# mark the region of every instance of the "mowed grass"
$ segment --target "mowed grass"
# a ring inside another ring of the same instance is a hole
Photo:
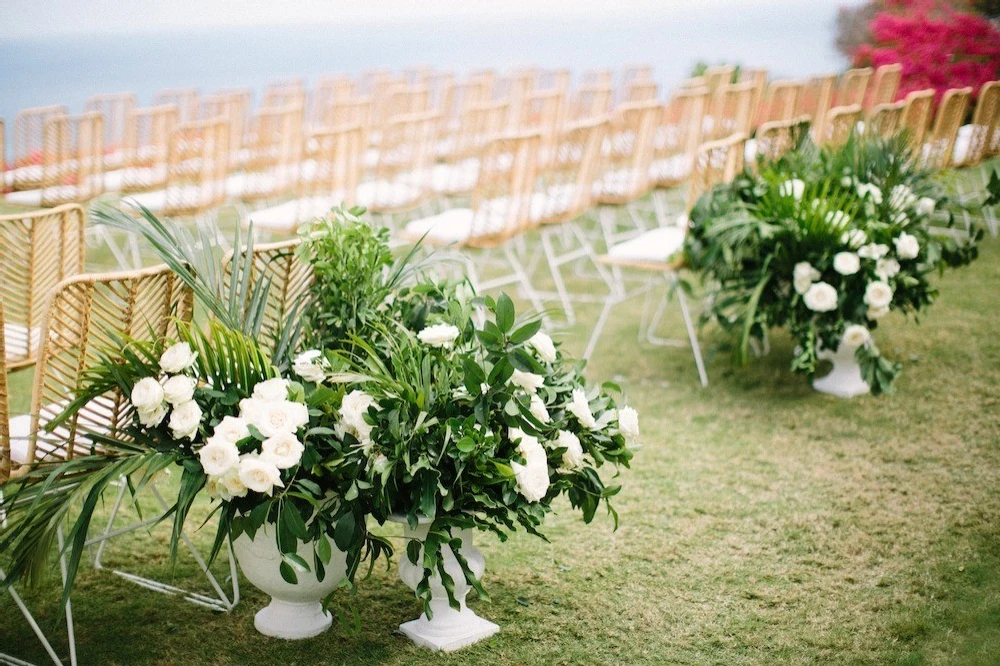
[[[335,604],[346,620],[318,638],[294,643],[263,637],[253,629],[253,614],[267,598],[244,581],[241,603],[230,614],[216,613],[133,586],[106,572],[84,568],[72,596],[81,664],[880,664],[996,664],[1000,654],[1000,327],[1000,240],[987,237],[978,262],[937,279],[941,299],[916,323],[893,314],[874,335],[882,351],[905,364],[896,395],[843,400],[818,394],[788,369],[792,343],[783,332],[774,333],[770,354],[737,371],[731,367],[725,339],[711,326],[702,332],[711,384],[701,389],[690,353],[686,348],[652,347],[636,341],[642,298],[615,309],[587,372],[593,380],[616,379],[640,413],[643,445],[616,501],[622,526],[615,532],[607,515],[587,526],[561,501],[545,525],[549,543],[521,533],[504,543],[484,534],[478,541],[487,561],[486,584],[493,602],[471,602],[477,612],[502,626],[496,637],[452,655],[437,655],[412,645],[395,628],[419,613],[419,607],[392,567],[380,566]],[[186,556],[171,569],[163,528],[114,541],[106,562],[204,589]],[[46,659],[10,599],[0,603],[0,648],[41,663]],[[586,305],[576,326],[555,333],[569,352],[581,353],[598,308]],[[28,595],[47,627],[59,631],[56,584]],[[15,412],[26,410],[30,373],[19,373],[12,382]],[[665,327],[682,333],[677,307],[669,309]],[[196,541],[207,547],[212,526],[195,532]]]

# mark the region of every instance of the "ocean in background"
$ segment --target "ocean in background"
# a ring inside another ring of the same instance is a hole
[[[8,153],[14,116],[22,108],[61,103],[77,114],[90,94],[134,91],[141,105],[149,104],[154,93],[165,88],[194,86],[206,93],[219,88],[249,87],[259,92],[270,79],[303,76],[311,83],[320,75],[357,72],[376,66],[397,69],[418,64],[458,72],[489,66],[501,71],[521,64],[569,68],[577,75],[590,68],[619,67],[640,61],[652,64],[657,81],[668,89],[687,76],[695,62],[731,62],[768,69],[773,77],[798,77],[844,69],[845,63],[833,48],[835,9],[806,2],[776,7],[772,5],[728,11],[694,6],[678,10],[616,16],[611,9],[606,17],[504,21],[495,19],[420,20],[403,22],[373,18],[371,22],[331,26],[295,26],[209,29],[141,34],[106,34],[14,39],[0,37],[0,116],[6,120]]]

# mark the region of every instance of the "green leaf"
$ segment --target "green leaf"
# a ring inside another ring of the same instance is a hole
[[[509,296],[505,293],[501,293],[497,300],[496,309],[496,324],[503,333],[507,333],[512,327],[515,320],[515,311],[513,303]]]
[[[353,513],[348,512],[339,519],[336,525],[334,533],[334,540],[338,548],[345,551],[349,551],[354,542],[356,537],[357,523]]]
[[[298,580],[294,569],[283,559],[279,565],[279,573],[284,581],[290,584],[297,584]]]
[[[540,329],[542,325],[542,320],[535,320],[520,327],[510,335],[510,341],[514,344],[520,344],[528,340],[536,334]]]

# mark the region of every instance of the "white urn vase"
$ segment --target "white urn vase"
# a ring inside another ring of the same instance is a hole
[[[815,390],[842,398],[849,398],[870,393],[870,386],[862,378],[860,366],[856,358],[857,345],[850,345],[841,341],[837,348],[831,351],[820,346],[817,350],[817,359],[832,361],[832,370],[826,376],[814,380],[812,385]]]
[[[466,606],[466,598],[472,588],[467,582],[461,567],[450,548],[444,545],[441,554],[445,570],[454,581],[454,594],[460,605],[460,610],[452,608],[439,574],[435,573],[430,580],[432,619],[424,613],[418,618],[400,625],[400,630],[415,643],[437,651],[450,652],[480,641],[498,632],[500,627],[496,624],[480,617]],[[460,552],[477,578],[481,577],[485,569],[485,560],[481,552],[473,545],[473,529],[453,531],[453,535],[461,540]],[[404,549],[399,556],[399,578],[414,592],[423,575],[422,565],[411,563]],[[423,544],[430,527],[430,522],[423,518],[415,529],[411,528],[404,517],[393,517],[394,521],[403,523],[404,538],[408,544],[412,538]],[[421,546],[418,562],[423,559],[423,546]]]
[[[232,543],[241,571],[254,586],[271,596],[271,602],[255,614],[254,625],[261,634],[284,639],[303,639],[315,636],[327,630],[332,625],[332,616],[323,609],[322,600],[335,590],[346,575],[346,554],[331,543],[332,560],[325,567],[325,577],[321,582],[317,579],[315,571],[296,571],[298,581],[294,584],[286,582],[281,576],[279,569],[282,560],[277,545],[274,526],[265,524],[251,540],[244,532]],[[312,566],[314,547],[313,543],[299,542],[297,554]]]

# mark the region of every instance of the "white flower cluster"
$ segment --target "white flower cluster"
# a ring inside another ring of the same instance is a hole
[[[779,195],[783,197],[791,197],[798,201],[802,199],[805,189],[805,182],[799,179],[792,179],[782,182],[779,186]]]
[[[313,349],[301,353],[294,359],[292,368],[296,375],[308,381],[315,383],[321,383],[326,377],[327,372],[330,368],[329,362],[322,354],[320,350]]]
[[[859,183],[855,186],[859,197],[863,199],[870,199],[874,204],[879,205],[883,202],[883,197],[882,190],[876,185],[869,183]]]
[[[422,342],[432,347],[447,349],[451,348],[460,334],[459,330],[456,326],[448,324],[438,324],[426,327],[417,334],[418,339]]]
[[[341,423],[345,431],[356,438],[364,450],[368,451],[372,445],[372,439],[371,435],[373,428],[364,418],[373,405],[378,408],[373,397],[365,392],[357,389],[345,395],[342,401],[340,411]]]
[[[172,436],[177,439],[194,440],[201,422],[202,411],[193,399],[196,382],[194,378],[181,374],[193,366],[197,358],[197,353],[192,351],[188,343],[177,343],[166,350],[159,359],[160,368],[166,374],[160,378],[147,377],[140,380],[134,385],[129,398],[137,413],[140,424],[150,428],[159,426],[170,412],[168,424]]]
[[[250,491],[271,495],[275,488],[283,487],[280,471],[299,465],[305,447],[296,434],[308,422],[309,417],[306,405],[288,400],[288,379],[275,378],[257,384],[251,397],[241,401],[239,417],[225,416],[215,427],[212,434],[198,452],[200,461],[208,478],[207,486],[211,495],[228,501],[236,497],[243,497]],[[265,438],[260,445],[260,452],[241,453],[238,444],[251,436],[251,424]]]
[[[871,334],[867,327],[857,324],[851,324],[846,327],[842,337],[841,344],[847,347],[856,348],[869,343],[871,339]]]
[[[519,441],[516,450],[525,460],[524,465],[512,461],[511,466],[514,472],[518,491],[528,502],[536,502],[543,499],[548,490],[550,482],[546,452],[536,437],[530,436],[517,428],[510,428],[509,433],[510,441]]]

